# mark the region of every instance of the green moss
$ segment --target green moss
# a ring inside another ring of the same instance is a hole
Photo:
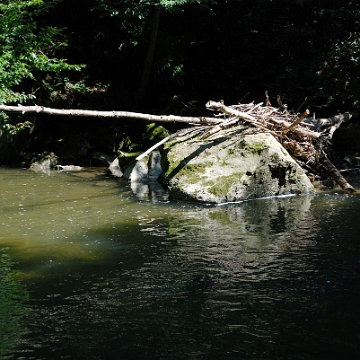
[[[173,160],[169,159],[168,166],[164,174],[166,177],[170,175],[174,170],[180,167],[181,161],[179,160]]]
[[[152,123],[148,125],[147,124],[145,133],[143,134],[143,138],[146,139],[153,140],[158,137],[160,138],[164,138],[169,135],[168,131],[162,126],[155,123]]]
[[[231,186],[232,186],[237,183],[240,183],[242,178],[244,174],[240,173],[235,174],[226,176],[222,176],[217,179],[217,182],[212,185],[208,187],[208,192],[216,196],[223,196],[227,194]],[[206,185],[209,186],[208,182]]]
[[[208,162],[206,163],[201,163],[189,164],[189,163],[183,168],[183,172],[188,174],[195,173],[200,174],[205,173],[206,169],[212,163]]]
[[[164,171],[164,174],[165,178],[171,174],[174,170],[180,166],[181,162],[181,160],[177,158],[176,157],[171,150],[171,147],[166,147],[168,148],[164,148],[165,154],[165,156],[162,156],[162,164],[161,164]]]
[[[262,142],[257,143],[253,144],[248,144],[243,140],[238,142],[237,147],[233,147],[229,149],[228,150],[228,156],[235,155],[239,152],[239,148],[240,149],[240,153],[243,157],[245,155],[244,151],[252,152],[252,153],[256,154],[260,154],[261,152],[269,147]]]
[[[263,143],[257,143],[255,144],[247,144],[244,148],[245,150],[250,151],[255,154],[261,154],[261,152],[269,147],[267,146]]]
[[[183,143],[183,139],[178,138],[174,138],[176,139],[169,141],[164,144],[164,150],[169,150],[175,145],[181,143]]]
[[[206,172],[206,169],[212,166],[212,162],[200,163],[188,163],[184,160],[178,159],[169,152],[167,156],[168,160],[167,167],[164,174],[165,178],[169,176],[184,176],[187,178],[187,182],[191,183],[195,183],[199,181],[199,177]]]
[[[207,168],[213,164],[209,162],[205,163],[193,164],[187,164],[179,171],[178,175],[182,176],[186,176],[188,184],[189,183],[195,183],[199,181],[199,176],[200,176],[205,173]]]
[[[214,180],[210,180],[206,182],[206,186],[214,186],[216,184]]]

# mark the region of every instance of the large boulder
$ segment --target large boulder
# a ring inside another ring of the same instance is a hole
[[[240,126],[229,129],[223,130],[202,141],[194,135],[185,136],[165,145],[162,157],[162,163],[163,171],[162,180],[168,187],[173,198],[181,200],[199,201],[209,203],[218,203],[233,202],[255,198],[282,195],[308,193],[313,191],[313,186],[302,169],[282,146],[271,134],[263,133]]]

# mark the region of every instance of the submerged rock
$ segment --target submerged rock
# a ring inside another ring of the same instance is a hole
[[[176,199],[214,203],[232,202],[262,197],[313,192],[313,186],[302,169],[276,139],[268,133],[260,133],[242,126],[238,126],[217,133],[205,140],[200,140],[192,135],[178,138],[173,142],[165,145],[162,162],[164,171],[161,180],[168,186],[171,196]]]

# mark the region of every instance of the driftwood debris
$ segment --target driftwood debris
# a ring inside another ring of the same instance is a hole
[[[310,130],[306,127],[295,127],[292,123],[298,120],[298,116],[285,113],[278,109],[270,107],[262,107],[262,103],[254,105],[254,103],[225,106],[223,102],[210,101],[205,105],[209,109],[215,109],[235,119],[242,120],[268,132],[272,132],[272,134],[278,137],[281,137],[283,130],[290,130],[302,137],[309,137],[317,140],[321,134]],[[227,121],[226,118],[223,123]]]
[[[307,109],[301,114],[293,114],[289,113],[286,107],[282,102],[280,96],[277,97],[279,108],[271,107],[267,91],[264,98],[267,106],[263,107],[261,103],[256,105],[254,103],[225,106],[223,102],[218,102],[210,101],[205,105],[209,109],[216,110],[228,116],[222,123],[213,126],[207,131],[207,135],[213,134],[216,130],[220,130],[224,124],[229,123],[234,124],[236,119],[252,125],[273,135],[288,151],[291,155],[309,175],[326,175],[332,178],[343,189],[349,192],[355,192],[355,190],[346,180],[328,158],[326,151],[328,143],[336,129],[343,123],[351,119],[351,114],[338,115],[329,119],[314,119],[308,118],[311,112]]]
[[[287,149],[290,154],[309,175],[325,175],[329,176],[346,191],[351,192],[355,191],[331,162],[326,154],[326,150],[335,130],[343,123],[351,119],[351,115],[347,113],[326,119],[315,119],[309,118],[310,111],[306,110],[302,114],[290,113],[282,102],[281,98],[277,95],[278,108],[272,107],[267,92],[265,92],[265,107],[262,102],[257,104],[251,103],[226,106],[223,101],[208,101],[205,108],[220,113],[213,117],[186,117],[170,115],[163,116],[123,111],[101,111],[68,109],[64,110],[37,106],[14,106],[0,105],[0,110],[13,112],[30,113],[40,113],[52,115],[72,116],[122,118],[128,118],[157,122],[176,122],[197,126],[195,127],[182,129],[162,140],[137,157],[137,161],[141,159],[153,150],[174,138],[192,132],[200,133],[200,139],[204,139],[218,132],[241,122],[248,125],[255,127],[260,131],[267,132],[273,136]]]

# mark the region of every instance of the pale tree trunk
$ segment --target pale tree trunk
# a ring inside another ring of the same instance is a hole
[[[222,121],[221,119],[213,117],[185,117],[173,115],[156,115],[132,112],[124,111],[104,111],[90,110],[68,109],[63,109],[49,108],[41,106],[20,106],[22,105],[14,106],[0,105],[0,111],[12,112],[16,112],[24,114],[27,113],[39,113],[51,115],[82,117],[107,118],[119,118],[136,119],[154,122],[176,122],[194,125],[204,125],[209,124],[213,125]]]
[[[161,8],[160,6],[155,6],[154,11],[153,18],[151,24],[151,30],[147,52],[143,69],[141,81],[136,95],[134,100],[135,106],[139,105],[142,101],[145,95],[146,90],[149,82],[156,46],[158,30],[160,18]]]

